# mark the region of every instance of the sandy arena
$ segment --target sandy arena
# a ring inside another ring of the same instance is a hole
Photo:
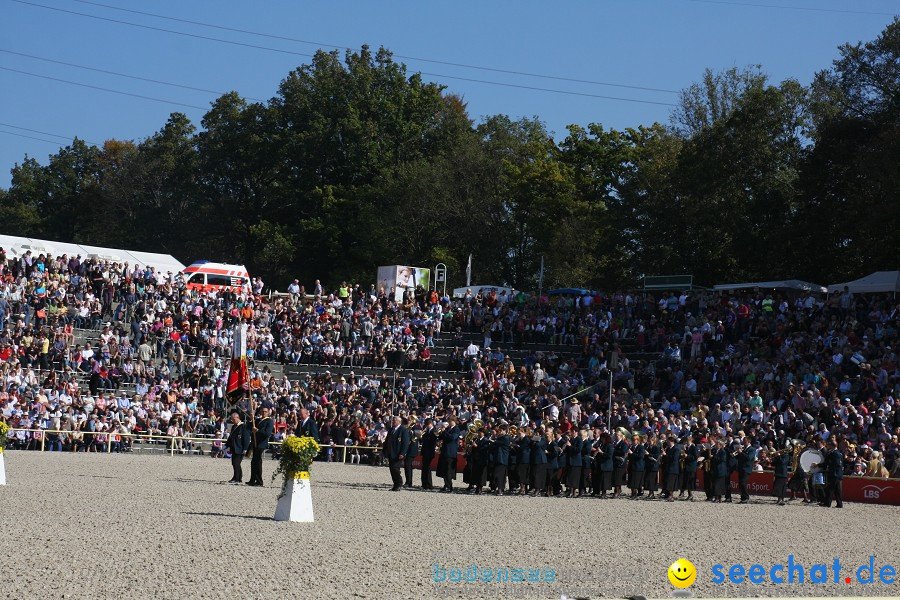
[[[452,495],[417,490],[390,493],[387,468],[317,463],[312,471],[315,524],[284,523],[272,521],[278,488],[223,485],[231,474],[229,461],[201,457],[186,457],[8,452],[6,456],[8,485],[0,488],[0,550],[4,563],[0,580],[0,598],[154,598],[231,599],[237,598],[390,599],[513,597],[559,599],[561,592],[595,598],[636,594],[666,598],[673,590],[665,574],[670,563],[682,556],[695,563],[699,575],[690,590],[697,596],[848,595],[899,595],[899,584],[712,584],[711,565],[786,563],[788,554],[807,567],[839,558],[849,576],[874,553],[876,568],[885,564],[900,567],[898,508],[856,504],[829,510],[792,503],[782,508],[756,497],[750,505],[582,499],[553,499]],[[434,583],[434,562],[450,576],[451,568],[534,568],[555,570],[554,583]],[[264,464],[267,483],[276,463],[268,460]]]

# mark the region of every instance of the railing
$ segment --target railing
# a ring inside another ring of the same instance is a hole
[[[174,456],[176,452],[176,441],[184,441],[197,446],[208,444],[212,447],[215,442],[221,442],[224,452],[226,439],[200,436],[171,436],[163,434],[141,433],[87,432],[64,430],[55,430],[11,428],[6,436],[12,439],[17,439],[12,434],[19,432],[31,434],[31,439],[40,441],[40,452],[46,451],[46,438],[48,434],[65,434],[79,437],[74,439],[80,442],[84,435],[105,437],[106,453],[111,453],[113,443],[120,443],[125,438],[131,438],[135,441],[153,443],[154,439],[167,442],[167,449],[170,456]],[[348,450],[381,451],[380,447],[332,444],[325,445],[320,444],[320,455],[330,450],[342,449],[342,463],[347,463]],[[279,448],[282,443],[270,441],[269,446],[270,450]]]

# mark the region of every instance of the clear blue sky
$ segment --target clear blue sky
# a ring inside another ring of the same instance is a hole
[[[775,82],[792,77],[806,84],[817,70],[829,67],[840,43],[872,40],[900,9],[897,0],[633,0],[478,2],[305,2],[278,0],[254,3],[219,0],[160,0],[153,2],[95,0],[100,3],[177,18],[352,48],[384,45],[398,55],[626,85],[678,90],[697,80],[706,66],[716,70],[759,63]],[[249,44],[311,54],[317,46],[226,31],[120,11],[76,0],[26,0],[60,10],[0,0],[0,49],[95,68],[216,91],[235,90],[246,97],[271,99],[281,78],[308,58],[215,42],[74,15],[63,10]],[[140,140],[162,127],[171,111],[183,111],[198,125],[205,110],[98,91],[0,69],[0,131],[64,142],[73,135],[97,144],[111,138]],[[561,138],[567,124],[599,122],[614,129],[667,120],[670,107],[514,88],[429,76],[463,95],[474,118],[498,113],[539,117]],[[216,95],[114,76],[0,52],[0,67],[206,108]],[[404,59],[411,71],[666,103],[676,102],[676,94],[544,79]],[[9,186],[9,169],[27,154],[43,162],[58,148],[51,143],[0,133],[0,186]]]

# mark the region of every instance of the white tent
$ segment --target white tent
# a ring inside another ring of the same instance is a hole
[[[713,289],[719,291],[724,291],[742,289],[779,289],[801,291],[805,291],[825,294],[828,290],[823,286],[799,280],[781,280],[779,281],[769,281],[729,284],[715,285]]]
[[[900,291],[900,271],[878,271],[859,279],[843,283],[833,284],[828,286],[828,292],[835,292],[843,291],[844,286],[847,286],[852,293],[877,293],[890,292],[895,293]]]
[[[165,254],[132,251],[58,242],[4,235],[0,235],[0,246],[7,251],[7,256],[12,257],[22,254],[27,250],[32,250],[32,254],[48,253],[58,256],[65,254],[70,257],[80,255],[83,259],[92,256],[102,260],[110,260],[114,262],[126,262],[131,266],[136,264],[153,267],[158,271],[164,273],[168,271],[175,273],[183,270],[185,266],[172,256]]]

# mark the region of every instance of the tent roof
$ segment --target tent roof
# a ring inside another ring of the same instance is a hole
[[[741,283],[725,284],[715,285],[713,289],[719,291],[759,288],[766,289],[786,289],[819,293],[826,293],[827,289],[823,286],[805,281],[792,279],[794,280],[782,280]]]
[[[131,267],[136,264],[153,267],[158,271],[164,273],[168,271],[175,273],[183,270],[185,266],[172,256],[167,254],[151,253],[99,247],[43,240],[16,236],[0,235],[0,247],[5,248],[9,253],[10,249],[16,250],[23,245],[34,247],[48,248],[55,256],[67,255],[71,257],[80,255],[85,258],[92,254],[111,259],[115,262],[128,262]]]
[[[844,286],[847,286],[851,292],[858,293],[900,292],[900,271],[877,271],[861,278],[849,282],[833,284],[828,286],[828,292],[843,291]]]

